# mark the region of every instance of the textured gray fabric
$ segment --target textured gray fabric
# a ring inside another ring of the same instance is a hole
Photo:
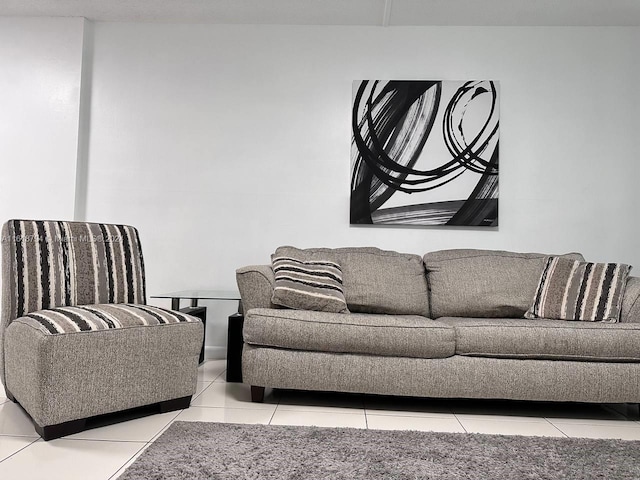
[[[29,220],[9,220],[3,225],[2,234],[2,316],[0,327],[0,339],[5,328],[16,318],[35,311],[61,306],[68,306],[98,303],[146,303],[144,265],[138,231],[131,226],[80,222]],[[4,379],[4,364],[0,360],[0,378]]]
[[[555,360],[531,360],[484,358],[458,355],[440,359],[432,359],[298,351],[245,345],[242,364],[244,384],[280,388],[427,397],[460,398],[487,398],[541,401],[567,401],[601,403],[640,403],[640,363],[582,362]]]
[[[137,230],[130,226],[74,222],[12,220],[3,227],[2,247],[3,302],[0,351],[3,359],[1,377],[6,388],[41,427],[192,395],[195,391],[198,360],[204,332],[202,323],[195,318],[145,305],[144,263]],[[169,323],[173,317],[181,323]],[[136,305],[122,305],[129,301]]]
[[[456,353],[462,355],[485,356],[503,358],[542,359],[596,361],[607,361],[640,362],[640,324],[619,324],[583,322],[543,319],[530,320],[524,319],[489,319],[453,317],[438,318],[440,323],[456,328]]]
[[[75,222],[21,220],[9,220],[7,235],[3,240],[9,243],[9,258],[4,259],[12,265],[7,279],[3,279],[3,288],[8,288],[15,301],[11,303],[12,309],[7,315],[11,319],[35,311],[61,306],[114,303],[146,303],[144,284],[144,268],[138,232],[132,226]]]
[[[18,318],[13,322],[23,322],[41,330],[44,334],[60,334],[75,333],[79,331],[93,331],[149,325],[158,325],[183,322],[200,322],[198,318],[179,312],[152,306],[128,304],[99,304],[57,308],[29,313],[27,316]]]
[[[7,241],[9,238],[9,228],[6,222],[2,227],[1,235],[0,239],[2,259],[2,299],[0,323],[0,383],[5,383],[4,349],[3,350],[4,340],[4,333],[7,326],[14,319],[9,315],[15,308],[14,304],[15,300],[10,287],[5,284],[5,279],[10,278],[13,262],[11,254],[11,242]]]
[[[407,479],[449,480],[494,479],[543,480],[556,479],[572,480],[599,479],[634,480],[640,477],[640,442],[619,440],[534,437],[407,431],[394,431],[266,425],[244,425],[197,422],[175,422],[125,471],[119,480],[148,480],[153,479],[176,480],[210,479],[225,480],[254,479],[313,479],[374,480]]]
[[[620,323],[636,323],[640,322],[640,277],[629,276],[623,298],[620,319]]]
[[[303,257],[307,260],[329,259],[340,264],[343,273],[344,291],[349,310],[353,312],[429,316],[428,292],[424,268],[421,259],[418,255],[406,254],[369,247],[352,247],[332,249],[324,248],[316,248],[300,250],[294,247],[286,246],[277,249],[274,255]]]
[[[245,312],[254,308],[281,308],[271,302],[275,280],[275,277],[271,265],[254,265],[240,268],[236,270],[236,279],[242,301],[242,307]]]
[[[532,303],[540,275],[547,255],[535,253],[520,253],[501,251],[461,249],[437,251],[425,254],[423,258],[427,273],[430,292],[431,317],[502,317],[507,318],[522,317]],[[562,256],[576,260],[584,260],[581,254],[571,253]]]
[[[179,323],[57,335],[49,335],[24,322],[17,321],[10,324],[5,333],[6,387],[40,427],[192,395],[195,391],[198,361],[203,335],[202,322]]]
[[[245,343],[291,349],[337,352],[360,353],[427,358],[441,358],[453,355],[455,350],[454,329],[432,320],[419,316],[405,316],[370,314],[346,314],[293,310],[251,309],[246,316],[243,330]]]

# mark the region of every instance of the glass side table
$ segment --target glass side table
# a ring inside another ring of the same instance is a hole
[[[238,312],[229,316],[227,346],[227,367],[226,378],[227,382],[242,382],[241,360],[243,343],[242,332],[244,318],[240,295],[238,291],[211,290],[183,290],[155,295],[150,298],[170,298],[172,309],[200,318],[206,328],[206,307],[198,305],[199,300],[228,301],[238,301]],[[199,361],[201,364],[204,360],[205,341],[203,337],[203,343]],[[180,308],[180,300],[190,300],[189,307]]]
[[[238,291],[208,290],[183,290],[179,291],[156,295],[152,295],[151,298],[171,298],[172,302],[171,308],[174,310],[180,310],[180,301],[183,299],[189,299],[191,307],[198,307],[198,300],[231,300],[240,301],[240,295]]]

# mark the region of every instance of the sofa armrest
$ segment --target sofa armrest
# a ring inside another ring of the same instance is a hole
[[[628,279],[623,299],[620,318],[620,322],[631,323],[640,323],[640,277],[630,277]]]
[[[271,303],[275,279],[273,271],[270,265],[254,265],[240,268],[236,271],[236,277],[237,283],[241,297],[243,309],[245,313],[254,308],[280,308]]]

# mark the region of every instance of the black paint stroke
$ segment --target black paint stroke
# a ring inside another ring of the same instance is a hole
[[[441,92],[441,82],[388,82],[380,92],[374,96],[378,82],[374,82],[370,95],[365,101],[363,96],[369,81],[363,81],[359,87],[353,109],[352,118],[353,141],[359,154],[354,160],[352,175],[351,215],[352,223],[371,223],[370,211],[378,208],[387,201],[396,190],[405,190],[402,186],[409,174],[422,173],[412,169],[418,159],[435,121]],[[362,101],[367,105],[366,113],[362,120],[358,119],[359,106]],[[390,158],[389,151],[397,151],[397,158]]]
[[[493,81],[467,81],[454,95],[444,111],[442,136],[452,157],[439,167],[429,170],[418,170],[414,167],[430,134],[439,107],[442,85],[440,81],[389,81],[379,90],[377,81],[373,82],[369,95],[364,98],[369,81],[362,81],[359,86],[354,101],[352,113],[352,131],[353,135],[351,193],[351,224],[392,223],[434,224],[491,226],[497,225],[498,171],[498,141],[488,161],[482,157],[498,134],[497,107],[497,91]],[[468,199],[461,201],[405,206],[388,209],[379,208],[397,191],[409,193],[433,190],[458,178],[465,170],[481,174],[481,178]],[[465,140],[462,122],[467,107],[476,97],[488,94],[492,96],[491,108],[483,127],[471,141]],[[460,119],[457,126],[453,122],[457,114]],[[443,204],[449,205],[443,212]]]

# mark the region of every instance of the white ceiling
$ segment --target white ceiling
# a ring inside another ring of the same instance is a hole
[[[0,16],[64,16],[85,17],[94,21],[119,21],[230,24],[264,24],[309,25],[446,26],[460,25],[499,26],[640,26],[640,0],[0,0]]]

